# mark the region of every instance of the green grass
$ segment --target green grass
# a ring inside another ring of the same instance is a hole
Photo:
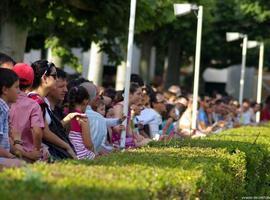
[[[0,172],[0,199],[73,199],[171,199],[214,199],[235,199],[252,195],[269,195],[270,165],[270,126],[264,127],[245,127],[226,131],[220,134],[200,139],[171,141],[170,143],[158,142],[151,143],[149,147],[117,153],[91,161],[79,161],[69,160],[52,164],[38,163],[18,169],[6,169]]]

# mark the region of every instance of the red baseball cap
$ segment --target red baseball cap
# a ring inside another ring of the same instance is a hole
[[[25,85],[32,85],[34,78],[34,72],[32,68],[32,67],[24,63],[17,63],[13,68],[13,70],[18,76],[20,80],[20,84]]]

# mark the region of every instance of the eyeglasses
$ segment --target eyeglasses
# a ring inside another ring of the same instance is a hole
[[[44,75],[48,76],[51,74],[48,74],[53,66],[54,67],[56,66],[52,63],[51,62],[47,62],[46,68],[46,72],[45,70]]]
[[[57,73],[54,73],[52,74],[47,75],[53,77],[56,81],[57,77]]]
[[[160,100],[162,101],[158,101],[155,103],[160,103],[165,104],[167,102],[164,100]]]
[[[52,67],[55,67],[54,63],[48,62],[47,61],[46,69],[43,75],[48,76],[52,76],[56,81],[57,77],[57,73],[54,73],[50,74]]]

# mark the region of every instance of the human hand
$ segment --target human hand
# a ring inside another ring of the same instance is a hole
[[[77,157],[73,149],[69,146],[66,150],[70,155],[73,159],[77,160]]]
[[[33,161],[38,160],[40,159],[42,155],[41,151],[37,150],[32,150],[34,151],[27,152],[28,156],[26,156],[30,158],[28,159],[35,160]]]
[[[64,121],[70,121],[75,118],[78,119],[83,118],[87,118],[87,115],[82,113],[74,112],[73,113],[69,113],[64,119]]]
[[[123,117],[119,118],[119,124],[121,124],[125,121],[127,117],[125,116],[121,116]]]

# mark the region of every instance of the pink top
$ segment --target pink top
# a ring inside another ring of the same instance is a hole
[[[21,139],[23,142],[23,147],[25,151],[32,151],[34,147],[33,144],[33,138],[31,128],[38,127],[43,129],[44,127],[44,120],[42,112],[40,107],[38,103],[32,99],[29,98],[26,93],[25,93],[21,91],[18,96],[16,103],[15,103],[11,105],[10,114],[10,124],[12,128],[20,133],[21,133]]]
[[[261,121],[270,121],[270,113],[269,109],[265,108],[264,108],[261,113]]]
[[[135,147],[135,143],[132,132],[130,125],[131,125],[131,111],[129,108],[127,118],[126,137],[126,139],[125,144],[126,148],[131,148]],[[121,137],[121,133],[118,133],[113,131],[112,134],[112,143],[115,144],[120,144]],[[123,105],[120,101],[120,103],[115,104],[117,105],[121,105],[123,106]]]
[[[75,119],[77,118],[73,118],[71,121],[71,124],[70,131],[81,132],[82,130],[80,125],[78,121],[78,120]],[[80,111],[76,110],[75,110],[75,112],[80,113],[84,114]]]

